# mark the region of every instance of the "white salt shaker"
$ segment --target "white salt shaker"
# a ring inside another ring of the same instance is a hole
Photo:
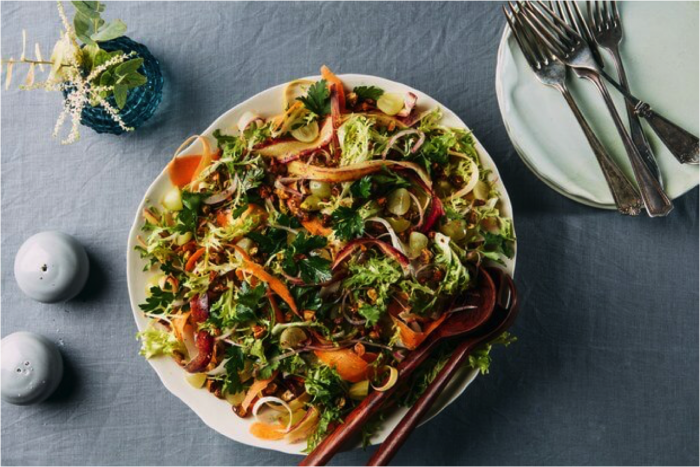
[[[48,231],[36,234],[26,240],[20,248],[15,258],[14,271],[16,280],[21,290],[32,299],[46,303],[54,303],[68,300],[76,296],[83,288],[87,280],[89,272],[89,262],[87,254],[82,245],[73,237],[65,233],[54,231]]]
[[[2,339],[1,344],[1,376],[0,395],[3,401],[18,405],[26,405],[38,403],[46,399],[55,391],[63,376],[63,360],[57,346],[45,337],[34,333],[26,332],[16,332]]]

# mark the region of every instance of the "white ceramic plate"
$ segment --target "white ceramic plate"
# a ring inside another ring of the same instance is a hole
[[[233,413],[228,402],[218,399],[206,390],[196,389],[185,380],[185,371],[169,357],[148,360],[167,389],[183,401],[209,426],[230,439],[250,445],[299,455],[307,443],[288,444],[283,441],[267,441],[256,438],[249,433],[250,419],[241,419]],[[132,310],[138,329],[143,331],[149,320],[143,316],[137,304],[145,302],[145,285],[152,272],[143,272],[144,262],[134,248],[143,223],[141,212],[147,204],[159,202],[167,190],[172,186],[165,168],[149,188],[137,211],[129,236],[127,251],[127,279]],[[249,110],[266,117],[281,113],[284,83],[264,91],[231,109],[220,117],[201,134],[210,137],[215,129],[233,129],[243,113]],[[414,92],[418,97],[418,108],[441,107],[444,111],[443,123],[450,127],[466,128],[465,124],[451,111],[430,97],[421,92],[401,84],[373,76],[348,74],[339,76],[349,89],[359,85],[374,85],[391,92]],[[460,395],[476,376],[477,372],[465,367],[453,380],[439,399],[432,411],[426,417],[426,421],[433,417]],[[501,181],[495,163],[477,140],[476,145],[483,165],[491,169],[502,197],[502,211],[512,219],[512,207],[507,193]],[[383,425],[383,430],[372,439],[375,444],[383,441],[407,410],[401,409],[392,414]],[[196,142],[181,154],[196,154],[200,149]],[[515,259],[507,263],[506,270],[512,275],[514,271]],[[180,144],[174,140],[171,145],[175,148]],[[309,77],[308,79],[317,80],[321,77]]]
[[[588,205],[611,209],[616,207],[603,176],[583,133],[559,91],[541,84],[530,69],[507,27],[500,43],[496,73],[497,96],[504,123],[515,148],[527,166],[545,183],[567,197]],[[655,110],[698,136],[698,88],[699,52],[698,2],[618,2],[624,33],[621,52],[632,92],[649,103]],[[631,167],[613,123],[601,97],[591,84],[569,73],[569,83],[575,98],[595,132],[629,178],[633,180]],[[643,124],[659,164],[665,186],[670,197],[677,198],[698,184],[698,166],[680,165],[653,132]],[[624,121],[627,121],[622,99],[610,86],[611,92]],[[607,52],[601,51],[606,63],[605,69],[615,76],[614,67]],[[585,15],[586,6],[581,4]]]

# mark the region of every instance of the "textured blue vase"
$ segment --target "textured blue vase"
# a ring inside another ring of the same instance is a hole
[[[138,57],[143,58],[144,62],[139,71],[148,79],[147,83],[141,86],[129,89],[125,106],[119,111],[119,115],[126,126],[136,129],[152,117],[162,100],[163,84],[163,78],[158,60],[151,54],[147,47],[123,36],[116,39],[100,43],[100,47],[107,51],[121,50],[125,53],[136,52]],[[98,133],[122,134],[124,131],[101,106],[91,107],[87,106],[82,110],[81,124],[91,128]],[[115,99],[111,96],[106,100],[113,108],[118,109]]]

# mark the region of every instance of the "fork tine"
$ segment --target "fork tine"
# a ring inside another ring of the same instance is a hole
[[[570,47],[564,43],[558,38],[554,36],[546,26],[536,17],[529,11],[526,12],[521,10],[524,13],[522,17],[528,23],[533,34],[551,50],[556,56],[566,56]]]
[[[587,5],[587,11],[588,21],[592,30],[596,31],[598,30],[597,23],[592,5],[593,5],[593,2],[587,2],[586,7]]]
[[[595,2],[597,21],[598,26],[598,30],[600,30],[604,29],[604,18],[602,12],[601,0],[596,0]]]
[[[616,26],[620,24],[620,19],[619,12],[617,7],[617,3],[615,0],[611,0],[611,8],[613,17],[613,21],[614,21]]]
[[[609,13],[608,6],[608,2],[603,0],[601,3],[602,3],[602,10],[603,14],[602,15],[603,19],[603,23],[607,26],[606,29],[610,28],[611,17]]]
[[[534,7],[534,3],[528,3],[529,9],[535,12],[551,26],[560,33],[561,38],[573,44],[579,41],[583,38],[569,25],[561,18],[556,15],[556,13],[543,4],[541,0],[537,0],[538,7]],[[543,9],[546,14],[546,16],[542,11]]]
[[[538,66],[532,56],[528,45],[523,38],[520,37],[520,33],[518,32],[518,28],[515,23],[515,12],[512,6],[509,1],[509,6],[511,10],[510,15],[505,6],[501,6],[510,28],[518,44],[523,55],[531,68],[534,70],[538,68]],[[511,14],[514,16],[511,19]]]
[[[567,50],[556,44],[551,42],[547,36],[547,30],[536,26],[533,24],[531,15],[527,15],[525,18],[529,25],[528,29],[533,36],[535,41],[546,56],[546,61],[548,62],[554,60],[555,58],[562,59],[566,56]],[[537,18],[533,19],[537,22]]]
[[[593,42],[593,38],[592,34],[589,29],[587,23],[583,17],[581,10],[576,2],[570,2],[574,5],[572,9],[575,16],[575,22],[580,26],[581,34],[586,41],[592,44]]]
[[[564,5],[566,8],[566,15],[569,20],[570,24],[574,25],[574,29],[575,29],[579,36],[584,37],[582,38],[587,39],[586,35],[586,31],[583,30],[583,25],[579,23],[578,18],[574,17],[574,12],[571,6],[571,0],[563,0]]]
[[[547,64],[551,59],[552,53],[549,49],[538,37],[533,31],[531,26],[524,24],[522,18],[523,15],[519,15],[515,18],[521,28],[523,35],[533,50],[540,65]]]

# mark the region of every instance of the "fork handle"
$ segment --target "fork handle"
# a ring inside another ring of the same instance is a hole
[[[561,86],[557,88],[562,94],[572,111],[576,119],[581,127],[598,162],[606,180],[619,212],[628,215],[638,215],[643,207],[643,202],[634,186],[625,176],[608,154],[604,147],[590,127],[577,104],[566,86]]]
[[[626,100],[626,109],[629,122],[630,134],[633,141],[643,159],[654,176],[662,183],[659,168],[650,146],[642,129],[640,118],[634,109],[634,105]],[[621,84],[627,92],[631,92],[619,49],[617,44],[609,48],[612,55]]]
[[[658,181],[651,172],[645,163],[626,129],[606,87],[598,73],[589,69],[575,69],[576,73],[592,82],[600,92],[613,119],[624,146],[629,159],[645,205],[648,215],[652,217],[666,216],[672,211],[673,205]]]
[[[624,88],[605,72],[601,71],[602,76],[622,94],[628,102],[634,106],[634,112],[644,118],[652,129],[662,141],[664,144],[680,163],[691,164],[699,164],[699,138],[672,122],[652,110],[650,105],[627,92]]]

